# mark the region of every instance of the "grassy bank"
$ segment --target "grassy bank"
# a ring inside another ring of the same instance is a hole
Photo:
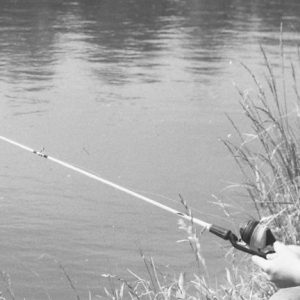
[[[249,122],[249,131],[243,132],[229,115],[228,119],[235,131],[235,138],[223,140],[225,146],[229,151],[241,170],[242,178],[239,189],[245,192],[249,201],[253,202],[258,218],[267,223],[279,240],[295,244],[299,242],[300,227],[299,220],[300,208],[299,204],[300,164],[299,154],[300,148],[299,138],[300,96],[297,85],[300,60],[298,47],[292,59],[285,59],[283,40],[280,38],[278,61],[271,63],[266,52],[262,47],[261,52],[265,67],[265,73],[262,80],[247,67],[241,63],[242,72],[247,72],[254,88],[245,90],[237,88],[240,98],[240,106],[245,118],[245,122]],[[201,253],[201,231],[192,224],[180,223],[179,227],[185,231],[199,269],[199,273],[187,274],[180,273],[176,276],[160,273],[156,267],[153,259],[142,257],[148,274],[148,278],[142,278],[130,271],[132,277],[130,281],[111,275],[105,275],[109,283],[105,290],[106,298],[115,299],[205,299],[209,300],[218,299],[268,299],[277,289],[266,280],[265,276],[250,263],[250,257],[231,251],[223,258],[230,261],[230,268],[225,270],[226,278],[222,284],[211,284],[212,280],[206,274],[205,260]]]

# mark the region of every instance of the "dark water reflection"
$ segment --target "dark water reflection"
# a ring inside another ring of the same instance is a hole
[[[151,81],[160,81],[158,69],[167,67],[169,63],[163,58],[170,58],[187,61],[187,72],[195,73],[198,81],[202,82],[203,74],[213,76],[224,68],[224,60],[228,60],[228,50],[258,42],[274,43],[278,42],[270,32],[277,33],[280,21],[287,21],[288,30],[292,29],[297,32],[299,25],[298,17],[300,5],[295,2],[268,1],[243,3],[239,1],[181,1],[118,1],[113,1],[36,1],[4,1],[1,10],[1,78],[6,81],[23,82],[25,90],[51,88],[51,79],[55,74],[54,66],[60,63],[62,56],[70,56],[88,63],[100,80],[106,81],[110,84],[127,84],[132,80]],[[130,68],[137,68],[136,72],[129,73]],[[156,68],[158,72],[152,70]]]
[[[299,1],[187,0],[89,0],[82,1],[33,0],[3,0],[0,9],[0,103],[1,133],[33,147],[45,146],[52,153],[102,174],[112,180],[140,191],[171,206],[181,206],[167,199],[178,199],[178,193],[183,194],[199,215],[210,221],[217,219],[226,224],[210,196],[226,186],[225,180],[240,180],[230,158],[218,141],[218,137],[227,135],[230,129],[223,112],[238,115],[237,96],[231,82],[237,82],[243,87],[249,87],[249,79],[238,65],[239,60],[260,74],[264,68],[259,45],[265,46],[274,67],[279,64],[279,35],[280,21],[284,23],[284,35],[287,58],[293,57],[299,39],[300,21],[300,5]],[[182,239],[182,233],[177,231],[172,216],[168,217],[153,209],[60,169],[1,144],[0,157],[2,190],[0,196],[2,215],[0,230],[2,249],[0,256],[0,268],[10,272],[18,296],[30,299],[48,299],[47,292],[54,299],[73,299],[66,284],[58,275],[59,271],[53,259],[36,259],[44,253],[66,264],[82,295],[87,296],[87,290],[98,292],[100,274],[110,272],[123,274],[127,267],[143,272],[136,249],[142,248],[164,265],[170,264],[173,269],[192,268],[194,261],[185,247],[174,247],[176,239]],[[223,262],[223,251],[215,240],[204,240],[204,252],[213,273]]]

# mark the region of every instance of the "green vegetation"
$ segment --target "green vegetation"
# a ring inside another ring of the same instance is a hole
[[[246,120],[250,123],[251,132],[246,134],[237,125],[232,118],[227,116],[235,131],[235,136],[238,140],[234,142],[229,138],[223,141],[240,168],[244,179],[239,187],[245,191],[253,202],[259,218],[269,226],[279,240],[295,244],[299,242],[300,226],[299,222],[300,206],[299,196],[300,180],[300,144],[298,139],[300,94],[297,87],[298,75],[296,71],[299,67],[300,61],[299,51],[295,54],[296,59],[292,61],[286,61],[283,49],[283,43],[280,39],[280,48],[279,67],[273,67],[270,62],[265,50],[261,48],[262,56],[264,60],[266,75],[263,81],[265,87],[260,82],[257,76],[245,65],[241,64],[244,71],[248,73],[254,84],[254,91],[245,91],[238,89],[240,96],[240,104]],[[105,289],[107,299],[204,299],[208,300],[231,299],[267,299],[277,290],[265,277],[263,273],[255,268],[249,261],[250,257],[233,252],[226,255],[226,259],[231,261],[231,268],[226,270],[226,279],[224,283],[212,286],[206,272],[205,261],[201,254],[201,237],[194,225],[181,222],[180,227],[185,230],[199,268],[199,273],[193,274],[185,274],[181,273],[175,278],[159,272],[152,259],[143,258],[149,278],[144,279],[131,272],[132,278],[130,282],[116,276],[106,275],[110,283],[109,288]]]

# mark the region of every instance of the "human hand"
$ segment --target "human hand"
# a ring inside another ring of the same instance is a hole
[[[267,275],[269,280],[275,283],[277,287],[282,288],[292,287],[300,285],[300,247],[292,245],[291,246],[287,246],[279,242],[275,242],[274,245],[275,254],[269,254],[266,259],[256,256],[252,256],[252,261],[260,267]]]

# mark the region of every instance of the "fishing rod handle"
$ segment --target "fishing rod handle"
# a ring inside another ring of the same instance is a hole
[[[228,240],[230,236],[231,232],[231,231],[220,226],[212,224],[209,229],[210,232],[221,238],[225,240]]]

